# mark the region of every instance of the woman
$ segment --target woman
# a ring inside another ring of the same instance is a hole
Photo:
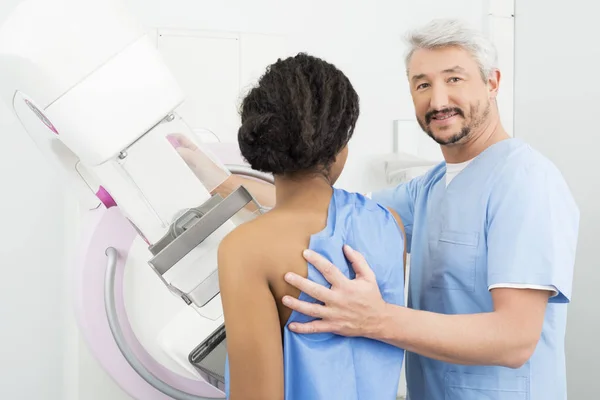
[[[325,255],[348,276],[354,277],[343,254],[342,246],[346,244],[363,253],[376,274],[384,298],[388,303],[403,304],[405,251],[403,227],[398,216],[367,198],[332,187],[342,171],[348,152],[347,144],[353,133],[359,112],[359,99],[347,77],[333,65],[314,57],[300,54],[272,64],[243,101],[241,109],[242,124],[237,135],[241,152],[253,169],[272,173],[275,179],[276,203],[272,210],[235,229],[220,244],[218,257],[221,297],[224,309],[228,354],[226,373],[228,398],[232,400],[309,399],[378,400],[395,399],[404,350],[365,338],[347,338],[331,334],[297,335],[285,328],[289,322],[310,320],[284,306],[281,301],[286,294],[314,301],[285,282],[282,276],[290,270],[322,284],[327,284],[322,275],[301,256],[306,247]]]

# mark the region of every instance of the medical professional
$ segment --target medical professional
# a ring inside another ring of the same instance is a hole
[[[289,328],[299,333],[331,332],[346,336],[361,336],[393,344],[407,350],[406,369],[408,395],[411,400],[542,400],[567,398],[564,341],[578,233],[579,211],[561,174],[551,162],[523,141],[508,136],[501,124],[496,98],[501,83],[494,46],[480,33],[454,20],[436,20],[409,35],[409,52],[406,60],[407,74],[417,118],[423,130],[440,145],[445,160],[424,175],[404,184],[372,194],[374,200],[397,211],[404,223],[410,256],[409,308],[385,304],[367,260],[351,249],[345,250],[356,271],[356,278],[350,281],[320,255],[307,253],[304,257],[319,269],[332,286],[327,288],[290,273],[285,276],[289,283],[323,303],[307,303],[286,296],[282,301],[294,310],[321,319],[307,324],[295,324]],[[548,132],[548,141],[555,135],[569,132]]]

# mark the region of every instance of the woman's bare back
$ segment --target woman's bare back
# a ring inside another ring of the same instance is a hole
[[[308,248],[311,235],[319,232],[326,227],[327,219],[327,207],[312,207],[303,209],[287,208],[275,209],[247,223],[244,230],[249,239],[264,255],[260,258],[264,261],[258,273],[264,274],[277,305],[281,327],[284,327],[291,314],[291,310],[283,305],[281,301],[286,294],[297,298],[300,294],[299,290],[285,282],[284,275],[289,272],[293,272],[301,276],[306,277],[308,273],[307,261],[302,257],[302,252]]]

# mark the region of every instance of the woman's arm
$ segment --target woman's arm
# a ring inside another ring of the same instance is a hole
[[[280,322],[276,303],[268,284],[260,249],[254,245],[255,241],[250,238],[250,230],[239,227],[227,236],[220,244],[218,255],[219,281],[225,321],[229,362],[230,391],[229,400],[263,400],[268,399],[279,400],[284,398],[283,352]]]
[[[212,189],[211,194],[219,193],[222,197],[226,197],[243,184],[262,207],[272,208],[275,204],[275,189],[272,184],[233,174],[227,177],[221,166],[213,161],[204,150],[199,149],[194,142],[182,134],[176,133],[167,136],[169,140],[184,161],[202,183],[210,187],[217,185]],[[251,211],[256,211],[256,207],[251,204],[245,207]]]

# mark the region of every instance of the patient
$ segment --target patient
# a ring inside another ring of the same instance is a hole
[[[363,253],[376,274],[384,301],[403,305],[405,251],[403,227],[398,216],[363,196],[331,187],[342,172],[348,152],[348,142],[352,136],[359,113],[359,98],[347,77],[333,65],[314,57],[301,54],[272,64],[243,101],[241,108],[242,124],[238,133],[240,151],[251,167],[275,175],[276,206],[267,213],[238,227],[222,241],[218,252],[219,277],[227,337],[228,362],[226,384],[229,399],[292,400],[309,399],[378,400],[395,399],[404,353],[401,349],[365,338],[348,338],[331,334],[298,335],[285,328],[290,321],[307,321],[312,319],[294,312],[282,305],[282,297],[286,294],[315,302],[284,281],[284,274],[291,271],[325,285],[323,276],[302,257],[302,250],[309,248],[327,256],[347,276],[354,277],[341,248],[345,243]]]

